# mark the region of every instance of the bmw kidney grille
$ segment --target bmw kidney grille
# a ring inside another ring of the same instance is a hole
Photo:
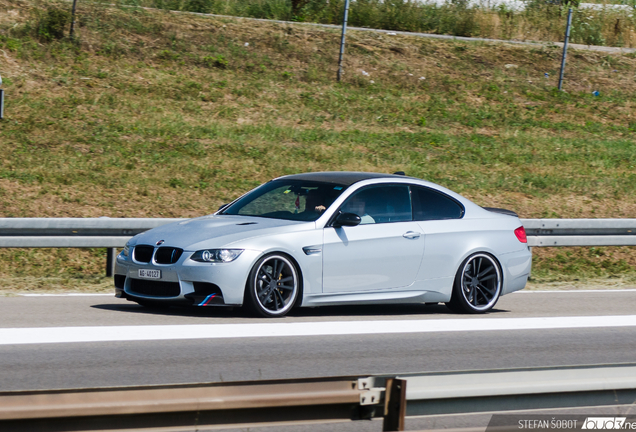
[[[171,247],[158,247],[155,254],[154,246],[144,245],[139,245],[134,248],[133,257],[136,262],[149,263],[152,259],[154,252],[155,258],[155,262],[158,264],[173,264],[177,262],[183,253],[183,249]]]

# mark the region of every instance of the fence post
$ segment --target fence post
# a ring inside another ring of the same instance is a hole
[[[346,29],[348,18],[348,12],[349,8],[350,0],[345,0],[345,7],[343,19],[342,33],[341,40],[339,58],[338,66],[337,81],[340,82],[342,75],[342,64],[344,52]]]
[[[73,0],[72,11],[71,24],[69,36],[70,39],[73,39],[74,35],[75,19],[76,14],[76,10],[77,0]]]
[[[4,90],[2,89],[0,89],[0,120],[4,119]]]
[[[572,16],[572,8],[569,8],[568,15],[565,38],[564,43],[562,59],[561,66],[559,81],[558,86],[558,90],[562,92],[562,85],[565,67],[566,61],[568,43],[570,35],[571,24]]]

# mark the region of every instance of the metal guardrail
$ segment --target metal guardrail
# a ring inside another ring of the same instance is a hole
[[[369,419],[376,415],[376,408],[381,407],[380,393],[386,389],[365,388],[366,380],[353,377],[332,378],[157,386],[6,392],[0,392],[0,430],[18,432],[89,430],[120,430],[161,428],[162,431],[187,427],[200,428],[204,426],[256,425],[277,422],[304,422]]]
[[[7,248],[121,248],[134,235],[162,225],[184,219],[156,218],[113,218],[104,217],[100,218],[0,218],[0,247]]]
[[[536,247],[592,246],[636,246],[636,219],[521,219],[526,230],[529,246]]]
[[[0,247],[7,248],[90,248],[122,248],[129,238],[138,233],[169,223],[185,219],[170,218],[0,218]],[[636,246],[636,219],[520,219],[527,232],[529,246],[536,247],[585,246]]]
[[[136,234],[168,223],[183,220],[178,218],[105,218],[0,218],[0,248],[107,248],[106,276],[112,276],[115,258],[115,248],[122,248],[129,239]],[[529,247],[600,246],[636,246],[636,219],[521,219],[527,234]]]
[[[636,399],[636,364],[616,364],[566,367],[525,368],[502,370],[488,370],[469,372],[452,372],[398,375],[407,382],[407,416],[424,415],[511,411],[633,404]]]
[[[470,413],[502,412],[535,409],[566,408],[633,404],[636,396],[636,364],[603,365],[389,375],[205,384],[58,390],[0,392],[0,430],[22,431],[111,430],[127,430],[138,427],[182,430],[186,427],[267,425],[268,423],[345,421],[384,417],[384,431],[403,431],[405,416]]]

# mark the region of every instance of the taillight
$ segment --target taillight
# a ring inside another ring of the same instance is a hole
[[[522,226],[521,226],[514,230],[514,233],[519,241],[523,243],[527,243],[527,238],[525,228]]]

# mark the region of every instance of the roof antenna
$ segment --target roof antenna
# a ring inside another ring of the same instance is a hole
[[[396,171],[398,172],[394,172],[394,175],[400,175],[404,176],[406,175],[404,171]]]

